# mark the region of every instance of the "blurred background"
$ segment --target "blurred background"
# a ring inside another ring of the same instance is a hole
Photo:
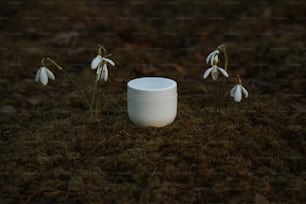
[[[198,0],[186,1],[182,0],[122,1],[118,0],[106,1],[85,0],[71,1],[49,0],[41,1],[3,0],[0,10],[1,45],[0,49],[1,63],[1,78],[9,78],[16,82],[33,77],[42,57],[49,56],[68,69],[80,72],[87,70],[91,60],[96,54],[97,45],[102,44],[112,53],[118,69],[110,71],[110,79],[126,80],[139,75],[153,75],[170,76],[184,80],[190,78],[201,79],[203,73],[208,66],[204,62],[205,56],[220,44],[225,44],[228,48],[230,64],[229,69],[232,75],[239,74],[246,79],[252,80],[252,89],[264,93],[304,93],[306,72],[305,67],[305,14],[306,2],[299,0],[252,1],[224,0],[217,1]]]

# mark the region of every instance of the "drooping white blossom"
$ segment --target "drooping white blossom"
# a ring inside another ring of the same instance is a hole
[[[227,77],[229,76],[225,69],[222,68],[218,66],[219,60],[219,50],[215,50],[209,54],[206,59],[206,63],[210,64],[212,66],[206,70],[203,76],[204,79],[208,77],[209,74],[211,74],[213,80],[217,80],[219,73],[218,75],[219,70],[225,77]]]
[[[237,84],[232,88],[230,92],[230,96],[233,97],[235,102],[240,102],[242,100],[242,96],[244,95],[246,99],[248,96],[248,92],[240,83],[238,84]]]
[[[43,85],[47,85],[48,83],[48,79],[50,79],[54,80],[55,78],[54,74],[46,67],[44,66],[38,69],[35,77],[35,81],[39,82],[40,81]]]
[[[215,50],[213,51],[207,56],[206,61],[207,64],[214,65],[214,63],[218,63],[218,61],[219,50]],[[217,60],[216,62],[213,61]]]
[[[222,68],[217,66],[215,63],[214,65],[206,70],[203,76],[204,79],[208,77],[209,74],[211,74],[213,80],[217,80],[218,78],[218,72],[220,71],[225,77],[229,77],[228,73]]]
[[[97,76],[96,80],[104,79],[102,80],[107,81],[108,77],[108,71],[107,64],[109,64],[113,66],[115,66],[115,62],[110,59],[105,57],[100,56],[102,55],[98,55],[92,60],[91,64],[91,68],[93,69],[97,69]]]
[[[96,69],[102,61],[102,56],[101,55],[97,55],[92,61],[91,63],[91,67],[92,69]]]

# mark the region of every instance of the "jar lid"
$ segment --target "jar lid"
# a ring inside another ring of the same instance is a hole
[[[131,96],[141,97],[144,96],[153,96],[151,97],[160,96],[167,96],[171,97],[172,96],[177,95],[177,85],[176,81],[173,80],[168,78],[160,77],[140,77],[142,78],[137,78],[130,81],[129,81],[127,85],[128,89],[128,95]]]

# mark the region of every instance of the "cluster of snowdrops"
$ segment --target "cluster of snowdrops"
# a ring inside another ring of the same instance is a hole
[[[48,79],[54,80],[55,76],[51,70],[47,66],[48,62],[55,66],[58,70],[63,72],[65,76],[69,79],[79,92],[84,102],[88,107],[92,114],[94,113],[98,116],[99,108],[99,99],[98,95],[99,91],[99,83],[102,79],[102,81],[106,82],[108,78],[108,64],[115,66],[115,64],[113,60],[109,58],[112,54],[108,54],[104,46],[100,45],[98,47],[98,53],[96,57],[91,61],[91,68],[96,71],[96,76],[94,84],[94,89],[92,95],[91,100],[87,97],[83,90],[79,85],[63,67],[62,67],[52,59],[48,57],[41,60],[42,65],[38,70],[36,74],[35,79],[37,82],[41,82],[44,86],[48,84]],[[220,80],[220,85],[216,99],[215,111],[220,111],[222,104],[222,99],[224,96],[225,79],[229,77],[227,70],[228,66],[228,57],[225,45],[220,45],[213,51],[207,56],[206,61],[211,67],[206,70],[202,78],[206,79],[210,74],[213,80]],[[239,102],[242,100],[243,94],[247,99],[248,95],[248,92],[245,87],[243,87],[241,78],[237,74],[237,84],[232,88],[230,92],[230,96],[234,98],[234,101]],[[220,53],[223,53],[224,57],[224,68],[220,67]]]

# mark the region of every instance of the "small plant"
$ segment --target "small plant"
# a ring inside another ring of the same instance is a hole
[[[226,78],[230,77],[227,71],[228,69],[228,58],[227,51],[225,45],[221,45],[216,48],[217,49],[213,51],[207,56],[206,61],[207,64],[211,65],[211,67],[207,69],[204,73],[203,78],[205,79],[211,74],[213,80],[217,80],[219,78],[221,79],[215,103],[215,111],[220,113],[221,109],[224,95],[225,89]],[[230,92],[230,96],[233,97],[235,102],[240,102],[243,94],[247,99],[248,95],[248,91],[242,86],[242,81],[238,74],[237,77],[238,83],[232,88]],[[222,68],[218,65],[220,64],[219,55],[222,52],[224,56],[224,68]],[[221,77],[219,77],[219,72],[221,72]]]
[[[85,105],[86,105],[92,114],[98,115],[99,111],[99,97],[98,97],[100,81],[102,80],[106,82],[108,78],[108,70],[107,65],[110,64],[115,67],[115,62],[108,58],[112,55],[107,53],[106,49],[102,45],[98,45],[98,53],[96,57],[92,60],[91,65],[91,69],[97,69],[96,76],[94,84],[94,88],[91,100],[90,102],[88,98],[83,90],[79,85],[63,67],[62,67],[52,59],[48,57],[42,58],[41,62],[42,66],[38,70],[35,77],[35,81],[40,82],[45,86],[48,84],[48,79],[55,80],[55,77],[51,70],[47,67],[47,63],[50,63],[60,71],[62,71],[64,74],[72,83],[79,92]]]
[[[234,98],[235,102],[240,102],[242,98],[242,93],[247,99],[248,95],[248,91],[242,86],[242,82],[239,76],[240,75],[237,75],[238,83],[239,84],[237,84],[232,88],[230,92],[230,96]]]

